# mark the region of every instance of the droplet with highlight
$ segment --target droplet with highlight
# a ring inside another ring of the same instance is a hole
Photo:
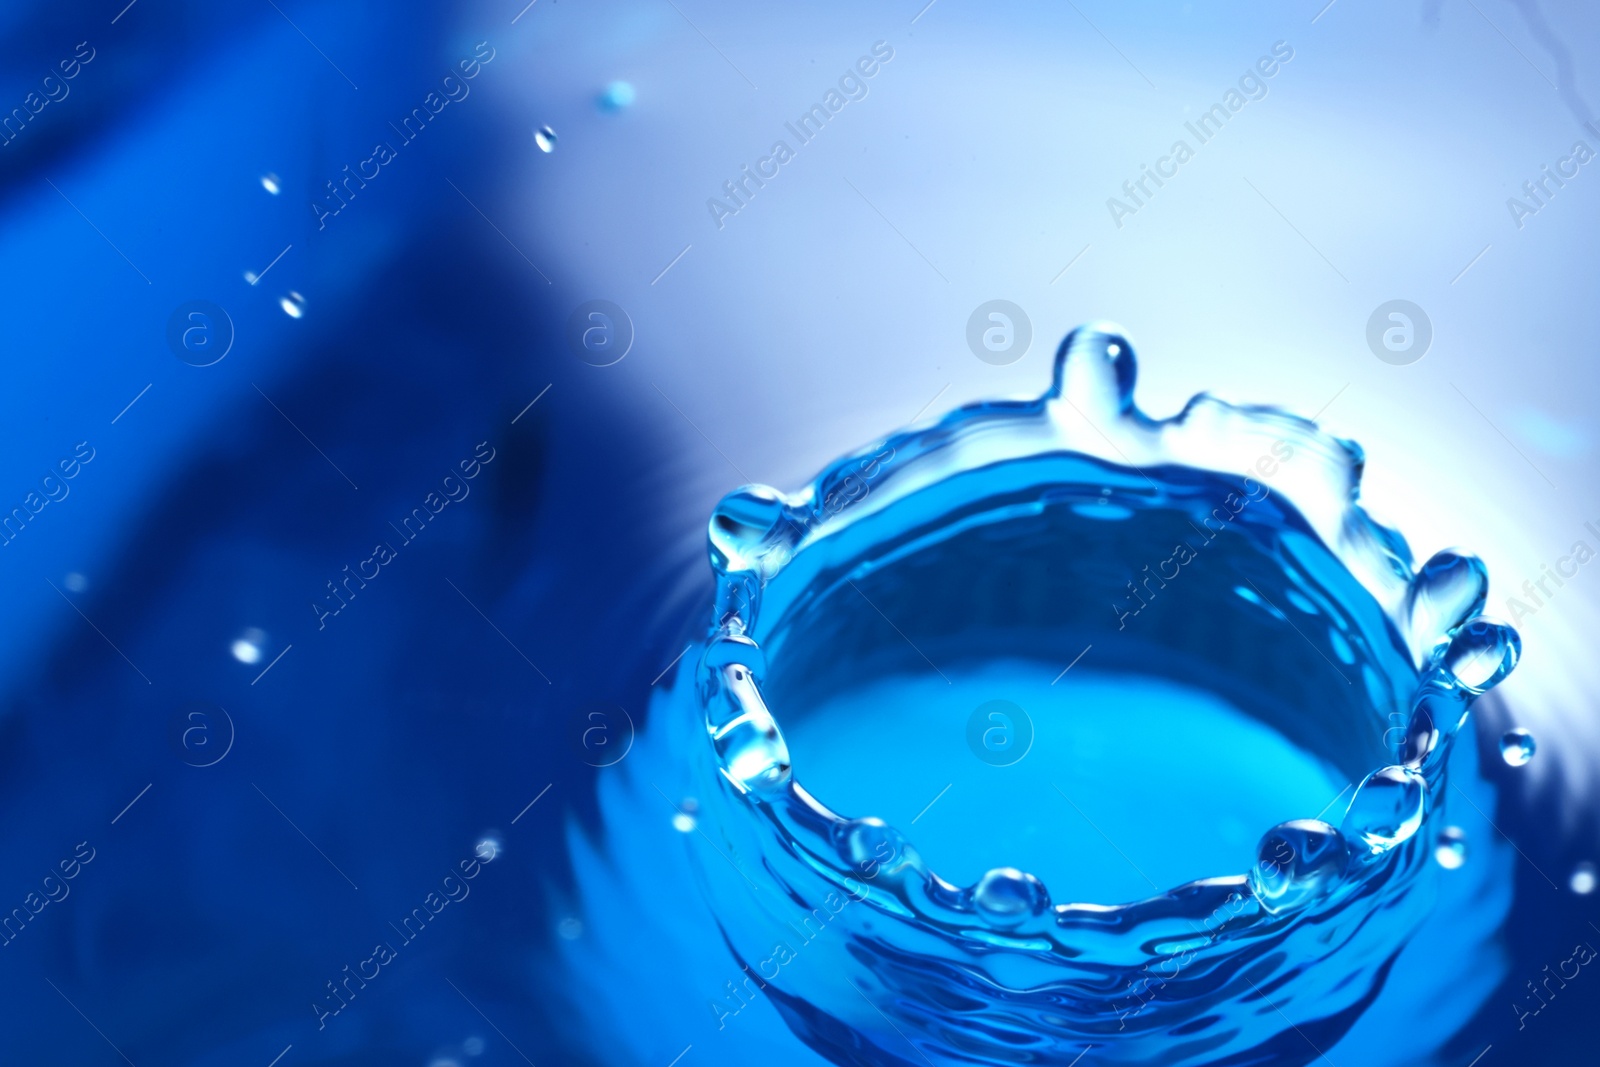
[[[535,130],[533,136],[536,145],[543,153],[550,153],[554,151],[557,141],[557,136],[555,132],[550,126],[546,125]]]
[[[82,592],[88,588],[89,582],[84,574],[77,572],[70,572],[63,578],[63,584],[69,592]]]
[[[485,1048],[485,1044],[484,1039],[478,1036],[470,1036],[463,1041],[462,1050],[464,1054],[470,1057],[475,1057],[481,1055]]]
[[[1434,856],[1437,863],[1448,871],[1461,868],[1466,860],[1466,834],[1460,827],[1448,826],[1440,833]]]
[[[1497,684],[1509,674],[1520,658],[1521,638],[1510,626],[1481,615],[1464,624],[1455,634],[1443,655],[1443,665],[1469,693],[1480,694]]]
[[[292,318],[299,319],[303,317],[305,304],[305,298],[297,292],[291,291],[280,299],[280,306],[284,312]]]
[[[987,872],[974,887],[972,898],[975,910],[988,924],[1002,928],[1013,927],[1044,912],[1049,905],[1049,895],[1038,878],[1013,868],[997,868]]]
[[[1505,763],[1513,767],[1525,766],[1533,758],[1537,747],[1534,736],[1527,730],[1522,728],[1514,728],[1504,733],[1500,741],[1500,752]]]
[[[278,195],[281,191],[281,181],[277,175],[273,173],[267,173],[260,178],[260,182],[263,188],[271,195]]]
[[[477,844],[474,851],[478,859],[484,863],[492,862],[500,855],[503,845],[499,838],[491,835],[483,837]]]
[[[258,663],[263,657],[268,636],[264,631],[258,628],[248,628],[231,643],[230,650],[234,658],[240,662],[249,665]]]
[[[1265,833],[1257,846],[1257,860],[1248,873],[1253,896],[1270,912],[1277,913],[1306,904],[1333,888],[1348,862],[1348,847],[1339,830],[1327,823],[1313,819],[1301,819],[1282,823]]]
[[[1595,865],[1587,861],[1582,861],[1574,869],[1569,880],[1569,886],[1574,893],[1580,895],[1588,895],[1592,893],[1600,882]]]
[[[682,833],[689,833],[694,831],[697,825],[695,818],[688,813],[680,811],[672,817],[672,827]]]
[[[1415,835],[1423,820],[1427,782],[1413,769],[1399,766],[1389,766],[1372,773],[1360,785],[1347,810],[1341,828],[1346,838],[1361,842],[1369,853],[1375,855],[1388,851]]]

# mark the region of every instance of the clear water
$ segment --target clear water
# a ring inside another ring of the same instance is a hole
[[[1051,388],[1040,400],[972,405],[838,461],[797,495],[749,486],[726,497],[709,524],[717,590],[711,630],[657,699],[637,756],[603,797],[613,866],[679,924],[693,905],[669,900],[654,877],[670,835],[684,843],[715,943],[682,947],[677,984],[735,969],[701,997],[714,1032],[771,1012],[809,1048],[838,1063],[1065,1063],[1092,1045],[1100,1063],[1312,1062],[1334,1045],[1386,1063],[1383,1034],[1428,1003],[1441,1040],[1477,1006],[1495,976],[1441,986],[1451,958],[1467,958],[1504,916],[1505,895],[1485,890],[1495,849],[1469,863],[1452,794],[1479,791],[1467,710],[1516,665],[1517,634],[1482,616],[1488,577],[1477,559],[1451,551],[1416,567],[1401,536],[1374,524],[1356,504],[1362,454],[1291,414],[1197,398],[1174,420],[1150,420],[1133,405],[1134,352],[1115,329],[1083,327],[1063,342]],[[585,966],[600,966],[606,947],[590,944]]]

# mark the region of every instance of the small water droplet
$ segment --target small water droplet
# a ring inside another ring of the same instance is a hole
[[[1424,812],[1426,784],[1421,775],[1411,769],[1399,766],[1389,766],[1372,773],[1358,788],[1340,827],[1346,838],[1362,842],[1373,855],[1390,850],[1413,836],[1421,825]]]
[[[247,628],[232,643],[230,649],[234,658],[244,664],[256,664],[262,659],[268,637],[264,631],[258,628]]]
[[[1435,860],[1442,867],[1448,870],[1455,870],[1463,866],[1466,860],[1466,834],[1460,827],[1448,826],[1440,833],[1435,852]]]
[[[546,125],[535,130],[532,136],[536,145],[543,153],[550,153],[554,151],[557,141],[557,136],[555,132],[550,126]]]
[[[635,88],[627,81],[618,80],[609,83],[599,97],[598,102],[602,109],[611,112],[621,111],[632,105],[636,96]]]
[[[1408,588],[1405,611],[1412,649],[1419,662],[1426,660],[1458,625],[1482,611],[1487,598],[1488,572],[1482,561],[1473,556],[1453,551],[1441,551],[1423,565]]]
[[[1570,877],[1569,884],[1573,892],[1579,895],[1588,895],[1593,893],[1600,880],[1594,864],[1584,860],[1575,867]]]
[[[1516,767],[1524,766],[1533,758],[1537,747],[1535,739],[1527,729],[1515,728],[1504,733],[1500,741],[1500,751],[1503,759],[1509,766]]]
[[[685,797],[679,805],[682,811],[692,814],[698,811],[699,805],[695,797]]]
[[[679,812],[672,817],[672,827],[682,833],[689,833],[694,831],[697,824],[695,818],[691,815],[685,812]]]
[[[278,195],[281,190],[281,181],[277,175],[273,173],[267,173],[260,178],[260,182],[263,188],[271,195]]]
[[[244,280],[249,284],[253,285],[258,281],[259,277],[256,272],[248,270],[243,273]]]
[[[1332,825],[1313,819],[1300,819],[1280,824],[1263,835],[1257,847],[1257,861],[1248,874],[1253,896],[1270,912],[1277,913],[1305,904],[1331,889],[1347,865],[1348,851],[1344,836]]]
[[[485,1043],[483,1038],[478,1036],[470,1036],[463,1041],[462,1050],[464,1054],[470,1057],[475,1057],[482,1054],[485,1048]]]
[[[972,897],[975,910],[990,925],[1005,928],[1015,926],[1030,918],[1042,914],[1049,905],[1049,898],[1044,886],[1036,877],[1013,868],[997,868],[987,872],[974,887]]]
[[[581,921],[574,917],[565,917],[557,924],[557,934],[565,940],[574,940],[581,936],[584,927]]]
[[[71,592],[82,592],[88,588],[89,582],[85,575],[78,572],[71,572],[64,576],[63,583],[66,589]]]
[[[487,863],[494,861],[500,854],[504,846],[498,837],[490,835],[482,838],[475,847],[475,854],[480,861]]]
[[[786,499],[781,492],[766,486],[750,485],[730,492],[719,502],[712,515],[708,530],[712,564],[719,572],[754,571],[769,579],[786,561],[796,533],[793,525],[784,523]]]
[[[292,318],[299,319],[304,316],[305,298],[297,292],[292,291],[280,299],[280,306],[284,312]]]

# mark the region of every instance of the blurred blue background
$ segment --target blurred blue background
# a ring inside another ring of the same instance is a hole
[[[816,3],[776,10],[704,0],[502,3],[12,3],[0,12],[0,263],[4,263],[3,587],[10,622],[0,654],[0,909],[23,909],[0,946],[4,1063],[138,1064],[656,1063],[693,1039],[619,1040],[565,1005],[586,994],[562,964],[586,936],[569,842],[602,839],[594,768],[573,740],[594,705],[621,706],[642,726],[648,693],[705,618],[704,519],[720,494],[747,480],[795,487],[832,457],[919,416],[977,398],[1041,392],[1055,342],[1081,320],[1115,318],[1140,345],[1142,408],[1166,416],[1199,390],[1313,414],[1368,449],[1365,499],[1424,556],[1455,543],[1485,556],[1494,612],[1600,522],[1593,472],[1600,171],[1587,163],[1538,204],[1522,188],[1599,141],[1596,10],[1547,0],[1302,4]],[[1600,982],[1577,982],[1520,1032],[1508,1002],[1594,930],[1594,897],[1571,893],[1569,872],[1597,852],[1596,573],[1585,567],[1519,622],[1527,657],[1479,725],[1491,737],[1515,721],[1540,737],[1539,758],[1504,779],[1496,822],[1519,846],[1509,976],[1453,1050],[1541,1064],[1589,1047]],[[1281,41],[1292,53],[1253,99],[1130,216],[1106,206]],[[880,42],[893,57],[731,217],[707,207]],[[311,1008],[463,862],[488,855],[466,887],[335,1017]],[[1401,367],[1375,359],[1364,334],[1374,308],[1399,297],[1425,309],[1434,337],[1423,359]],[[966,348],[968,314],[996,297],[1024,307],[1035,339],[1023,359],[993,367]],[[602,368],[577,357],[567,340],[573,310],[597,298],[621,306],[634,334],[625,359]],[[610,969],[604,1001],[650,1003],[663,947],[640,934],[637,971]],[[169,320],[187,301],[209,301],[207,343],[232,342],[214,364],[169,343]],[[396,527],[417,508],[438,512],[410,545]],[[370,576],[333,616],[345,568]],[[375,544],[398,549],[372,576]]]

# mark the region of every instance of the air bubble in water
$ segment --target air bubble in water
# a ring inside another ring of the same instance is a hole
[[[550,126],[546,125],[534,130],[533,138],[536,145],[542,152],[549,153],[553,152],[557,141],[557,136],[555,132]]]
[[[1345,868],[1348,857],[1346,842],[1338,829],[1320,820],[1302,819],[1279,824],[1262,836],[1257,849],[1257,861],[1248,874],[1253,895],[1268,911],[1276,913],[1305,904],[1331,889]]]
[[[1455,870],[1463,866],[1466,860],[1466,835],[1459,827],[1451,826],[1446,828],[1440,833],[1435,852],[1435,860],[1442,867],[1448,870]]]
[[[305,298],[297,292],[292,291],[280,299],[280,306],[284,312],[292,318],[299,319],[304,316]]]
[[[249,665],[258,663],[263,657],[268,636],[263,630],[256,628],[249,628],[233,641],[230,650],[234,658],[240,662]]]
[[[1524,766],[1532,759],[1536,751],[1536,740],[1528,730],[1521,728],[1515,728],[1504,733],[1500,741],[1500,750],[1503,760],[1512,767]]]
[[[1588,895],[1593,893],[1600,880],[1597,876],[1596,867],[1591,863],[1585,860],[1577,865],[1570,876],[1569,885],[1573,892],[1579,895]]]
[[[260,182],[263,188],[271,195],[278,195],[281,191],[281,182],[278,176],[273,173],[267,173],[260,178]]]

